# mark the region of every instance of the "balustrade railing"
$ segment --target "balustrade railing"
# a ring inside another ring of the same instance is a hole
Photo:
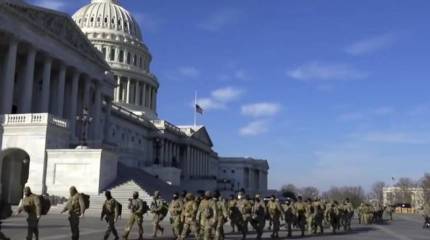
[[[33,114],[9,114],[0,116],[0,123],[5,126],[16,125],[42,125],[47,124],[63,128],[68,128],[68,121],[63,119],[61,119],[47,113],[37,113]]]

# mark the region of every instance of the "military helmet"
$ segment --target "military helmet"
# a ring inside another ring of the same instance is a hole
[[[192,200],[194,197],[195,196],[191,193],[187,193],[185,197],[187,198],[185,199]]]

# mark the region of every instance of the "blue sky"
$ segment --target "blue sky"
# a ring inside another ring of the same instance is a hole
[[[216,151],[225,156],[247,156],[268,159],[271,167],[269,183],[271,188],[279,188],[282,184],[293,183],[299,186],[313,185],[324,189],[336,185],[361,185],[367,188],[375,181],[382,180],[390,183],[392,177],[409,177],[417,179],[430,169],[430,81],[430,33],[428,29],[430,2],[426,0],[403,1],[397,0],[365,0],[355,1],[333,0],[235,0],[180,0],[124,0],[120,3],[133,12],[143,31],[144,40],[153,54],[152,70],[159,78],[161,85],[159,96],[159,116],[176,124],[191,124],[193,120],[192,104],[195,89],[199,94],[199,101],[206,111],[198,122],[207,126],[215,144]],[[34,0],[30,2],[72,13],[90,0]]]

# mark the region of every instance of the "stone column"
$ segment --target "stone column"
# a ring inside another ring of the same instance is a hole
[[[188,146],[187,145],[186,150],[185,159],[183,165],[184,163],[184,167],[185,173],[184,175],[188,177],[190,176],[190,147]]]
[[[164,160],[164,154],[165,144],[164,139],[161,139],[160,141],[161,147],[159,151],[160,151],[159,158],[159,165],[163,165],[162,164]]]
[[[83,104],[82,108],[87,108],[89,112],[90,110],[90,96],[91,78],[88,76],[86,76],[84,80],[84,89]]]
[[[2,76],[3,85],[2,86],[0,98],[0,114],[7,114],[11,113],[12,109],[13,101],[14,85],[15,79],[16,61],[17,57],[18,41],[14,39],[10,39],[9,46],[6,54],[5,61],[2,71],[3,71]]]
[[[140,98],[139,89],[140,91],[139,81],[137,80],[135,80],[135,105],[139,106],[139,96]]]
[[[130,104],[131,86],[131,82],[130,78],[127,77],[127,84],[126,99],[126,103],[129,104]]]
[[[71,136],[73,141],[76,135],[76,118],[77,114],[78,94],[78,89],[80,73],[76,70],[73,73],[72,80],[71,97],[70,116],[69,116]]]
[[[94,122],[93,124],[94,128],[93,137],[97,144],[99,143],[99,140],[101,140],[100,135],[100,130],[102,126],[101,121],[102,101],[102,95],[100,83],[96,82],[95,87],[95,95],[94,114]]]
[[[119,102],[120,100],[120,77],[121,76],[117,75],[116,84],[117,82],[117,87],[115,88],[115,92],[114,101],[115,101]]]
[[[65,65],[61,64],[58,78],[57,93],[57,101],[56,110],[55,112],[58,117],[63,118],[64,108],[64,102],[65,88],[65,84],[66,72],[67,68]]]
[[[42,88],[41,95],[40,94],[41,99],[40,103],[39,110],[42,113],[48,113],[49,111],[50,90],[51,73],[52,67],[52,58],[48,56],[47,55],[44,61],[43,72]]]
[[[142,97],[143,101],[143,107],[146,107],[147,102],[146,99],[146,88],[147,84],[145,82],[143,85]]]
[[[156,112],[157,108],[157,95],[158,89],[154,89],[154,112]]]
[[[152,88],[151,95],[151,105],[152,103],[151,108],[151,109],[155,110],[155,88]]]
[[[18,99],[20,99],[19,108],[21,113],[30,113],[32,109],[33,87],[34,80],[35,66],[35,59],[37,51],[34,48],[30,47],[26,58],[26,63],[24,71],[24,78],[22,96]]]

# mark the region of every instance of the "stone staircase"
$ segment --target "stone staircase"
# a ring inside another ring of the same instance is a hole
[[[172,186],[140,169],[128,167],[122,164],[118,164],[118,174],[117,178],[106,190],[111,191],[113,197],[123,205],[123,216],[130,214],[127,208],[128,204],[128,199],[132,197],[133,192],[139,192],[139,197],[145,201],[150,206],[153,194],[155,191],[159,191],[163,200],[170,201],[174,192],[178,192],[182,189],[178,187]],[[104,192],[98,195],[90,195],[90,207],[85,214],[97,216],[100,215],[103,204],[105,200]]]

